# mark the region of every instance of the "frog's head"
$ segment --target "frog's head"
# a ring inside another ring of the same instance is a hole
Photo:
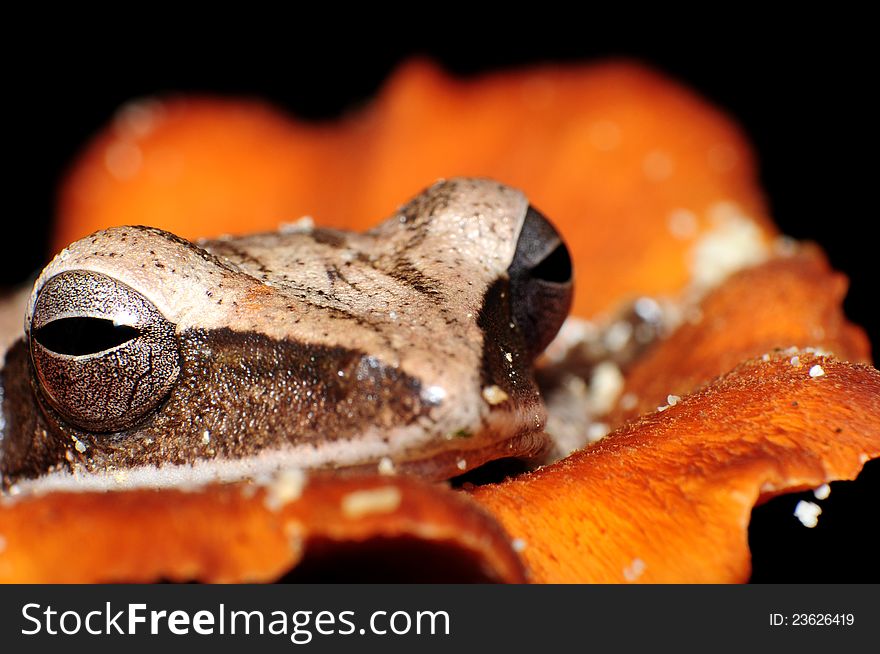
[[[182,479],[224,479],[255,475],[280,466],[396,469],[444,479],[498,457],[532,455],[544,446],[544,411],[532,374],[532,362],[556,334],[571,304],[572,274],[568,251],[555,229],[519,192],[489,180],[459,179],[435,184],[377,227],[363,234],[306,228],[194,244],[152,227],[118,227],[99,232],[69,246],[46,267],[34,286],[25,319],[25,336],[9,350],[3,376],[5,431],[0,446],[0,468],[6,485],[39,477],[88,479],[93,483],[167,484]]]

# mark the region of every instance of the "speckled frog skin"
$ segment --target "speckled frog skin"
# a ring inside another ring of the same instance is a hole
[[[457,179],[436,183],[371,231],[361,233],[305,228],[193,243],[152,227],[119,227],[102,231],[66,247],[41,273],[30,297],[23,336],[7,353],[2,375],[3,411],[0,470],[5,488],[36,483],[45,478],[98,479],[124,486],[132,476],[161,485],[189,478],[229,479],[269,472],[280,467],[397,470],[442,480],[499,457],[534,455],[544,447],[544,408],[532,375],[532,360],[554,336],[570,307],[572,282],[570,258],[558,234],[521,193],[491,180]]]

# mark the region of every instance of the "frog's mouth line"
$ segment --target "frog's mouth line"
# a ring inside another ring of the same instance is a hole
[[[263,483],[286,471],[300,471],[305,474],[321,474],[330,471],[343,474],[353,473],[411,474],[431,480],[441,481],[475,468],[489,460],[497,459],[499,449],[504,448],[522,457],[539,455],[546,447],[547,441],[542,432],[526,431],[499,443],[429,455],[422,452],[418,458],[406,459],[387,465],[382,458],[378,464],[353,461],[346,466],[328,465],[330,460],[339,460],[349,443],[338,442],[339,451],[323,452],[324,457],[308,459],[305,455],[310,446],[260,452],[256,455],[235,459],[200,460],[189,464],[142,465],[123,470],[90,472],[53,471],[36,478],[16,481],[4,495],[11,497],[60,491],[73,492],[105,491],[141,489],[161,489],[196,490],[211,484],[250,480]],[[359,447],[363,456],[367,454],[365,443],[370,441],[379,454],[384,441],[379,437],[372,439],[359,439]]]

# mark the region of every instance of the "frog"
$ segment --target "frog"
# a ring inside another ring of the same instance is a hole
[[[367,470],[417,475],[433,481],[448,480],[496,459],[533,459],[547,448],[546,413],[534,373],[535,361],[558,332],[572,305],[573,263],[561,234],[521,191],[491,179],[462,177],[436,181],[370,230],[355,232],[302,224],[284,225],[276,231],[192,242],[148,225],[111,227],[68,245],[40,272],[26,305],[23,334],[7,351],[1,375],[0,473],[4,489],[85,484],[91,487],[162,486],[257,477],[288,468],[346,473]]]

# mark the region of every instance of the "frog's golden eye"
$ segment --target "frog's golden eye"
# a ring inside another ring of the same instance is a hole
[[[566,317],[571,306],[573,295],[573,275],[572,264],[568,248],[555,228],[540,212],[529,206],[519,237],[514,258],[508,269],[511,286],[511,304],[514,318],[524,335],[530,352],[534,357],[545,348],[555,336]]]
[[[97,432],[119,431],[141,420],[165,398],[180,374],[180,359],[174,326],[140,293],[108,276],[90,271],[74,270],[61,273],[48,280],[39,292],[28,330],[31,356],[38,384],[47,402],[68,422],[85,430]]]

